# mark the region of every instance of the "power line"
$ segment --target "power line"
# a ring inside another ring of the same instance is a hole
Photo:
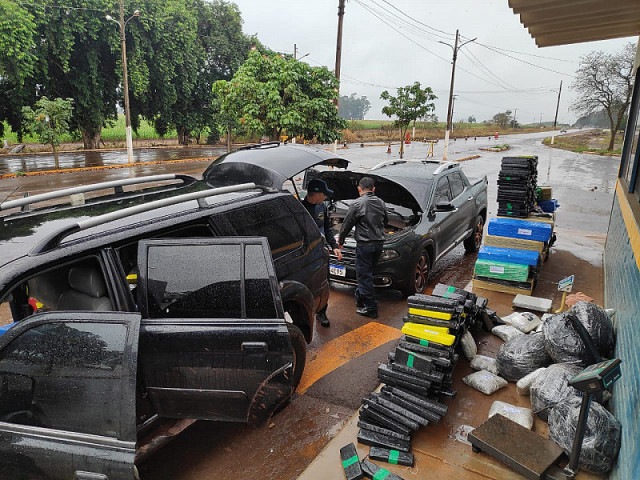
[[[381,0],[387,4],[400,13],[404,16],[430,29],[448,36],[444,37],[440,36],[440,38],[444,38],[450,40],[454,38],[455,34],[443,31],[428,25],[408,15],[390,3],[386,0]]]

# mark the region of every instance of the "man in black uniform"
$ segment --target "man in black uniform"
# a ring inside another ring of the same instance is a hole
[[[388,222],[388,218],[385,203],[374,194],[375,189],[373,179],[369,177],[361,177],[357,188],[360,196],[351,205],[341,228],[338,243],[342,246],[346,237],[355,225],[356,255],[356,274],[358,286],[355,293],[356,299],[356,314],[374,318],[378,318],[378,307],[373,280],[373,273],[382,252],[384,239],[384,227]]]
[[[307,194],[305,198],[301,203],[313,218],[321,233],[325,241],[328,248],[333,251],[334,255],[340,260],[342,259],[342,253],[335,239],[335,234],[332,228],[329,216],[324,202],[328,196],[332,196],[334,192],[328,188],[327,184],[322,179],[313,179],[309,181],[307,188]],[[328,305],[316,313],[316,318],[322,326],[328,327],[330,322],[326,314]]]

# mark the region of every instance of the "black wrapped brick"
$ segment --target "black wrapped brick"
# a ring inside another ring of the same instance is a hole
[[[448,408],[447,406],[435,400],[421,396],[417,394],[402,388],[393,386],[382,386],[382,392],[388,392],[398,397],[408,401],[426,410],[429,410],[442,417],[447,414]]]
[[[432,382],[428,380],[409,374],[393,370],[389,365],[383,364],[378,365],[378,374],[384,376],[398,379],[413,385],[427,389],[431,387]]]
[[[404,426],[408,428],[413,431],[417,430],[421,427],[419,423],[402,415],[391,409],[379,403],[374,400],[368,399],[363,399],[362,402],[364,405],[368,406],[370,410],[374,410]]]
[[[398,433],[409,436],[412,430],[405,425],[371,408],[366,404],[362,406],[360,413],[360,419],[381,425],[381,426],[392,430]]]
[[[464,325],[464,322],[453,320],[444,320],[426,316],[409,314],[403,318],[403,322],[405,323],[409,322],[434,326],[443,327],[455,330],[459,328]]]
[[[409,435],[405,435],[384,427],[368,421],[362,418],[360,418],[357,423],[357,426],[361,429],[367,430],[372,432],[381,434],[397,439],[407,442],[411,442],[411,438]]]
[[[444,351],[451,355],[455,352],[453,346],[448,346],[436,343],[437,342],[432,342],[408,335],[403,334],[400,339],[402,341],[406,341],[433,348]]]
[[[340,449],[340,454],[345,476],[347,480],[361,480],[364,476],[357,453],[354,443],[350,443]]]
[[[378,474],[378,478],[384,478],[384,480],[403,480],[402,478],[378,466],[366,459],[364,459],[361,464],[363,472],[367,478],[372,479]]]
[[[445,374],[441,372],[435,371],[428,373],[423,372],[414,368],[408,367],[406,365],[395,363],[390,364],[390,365],[394,373],[400,373],[404,374],[420,379],[431,382],[433,388],[434,387],[443,383],[446,379]]]
[[[405,452],[409,452],[411,448],[410,442],[407,442],[391,437],[364,429],[361,429],[358,434],[357,439],[358,443],[370,446],[374,446],[392,449]]]
[[[413,467],[414,465],[414,457],[412,453],[408,452],[401,452],[401,451],[371,446],[368,457],[374,460],[383,461],[392,464]]]
[[[376,393],[372,393],[369,398],[369,400],[387,408],[404,417],[417,423],[422,426],[425,426],[429,424],[429,420],[422,416],[394,402],[390,399],[381,395]]]
[[[394,362],[427,373],[432,372],[432,361],[430,357],[421,354],[398,346],[396,349]]]

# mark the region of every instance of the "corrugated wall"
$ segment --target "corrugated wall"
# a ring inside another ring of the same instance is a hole
[[[640,274],[625,225],[617,195],[614,201],[605,250],[605,301],[607,308],[613,308],[617,311],[615,323],[617,337],[616,354],[622,361],[622,378],[614,385],[613,410],[616,417],[622,424],[622,445],[617,465],[611,476],[612,479],[621,480],[640,479],[640,291]]]

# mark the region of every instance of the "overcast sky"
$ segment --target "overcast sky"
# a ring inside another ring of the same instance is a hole
[[[517,118],[522,124],[540,121],[553,121],[559,84],[563,81],[558,121],[572,123],[577,115],[568,109],[575,95],[569,88],[580,57],[594,50],[619,51],[626,42],[637,43],[637,37],[556,47],[539,48],[504,0],[347,0],[343,29],[343,46],[341,76],[341,95],[365,95],[372,104],[367,119],[384,119],[381,108],[386,104],[378,97],[385,88],[395,95],[395,88],[417,82],[432,88],[437,96],[435,112],[441,121],[445,121],[451,72],[452,48],[437,42],[442,41],[453,45],[456,28],[467,39],[477,37],[477,41],[463,47],[458,57],[454,91],[458,96],[455,105],[454,122],[472,115],[479,121],[488,119],[498,112],[517,109]],[[234,0],[241,10],[246,34],[256,34],[265,45],[276,51],[292,53],[294,44],[298,47],[298,57],[309,54],[304,60],[314,66],[323,65],[334,71],[336,45],[338,0]],[[498,53],[486,47],[512,50]],[[525,62],[549,69],[538,68]]]

